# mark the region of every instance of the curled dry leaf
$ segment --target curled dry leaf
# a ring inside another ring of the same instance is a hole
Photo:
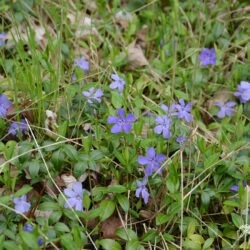
[[[134,42],[130,44],[127,49],[128,49],[128,60],[129,68],[132,69],[138,68],[143,66],[148,65],[148,62],[144,55],[143,51],[139,45]]]
[[[116,233],[115,235],[117,229],[122,227],[122,223],[118,217],[112,216],[105,220],[102,225],[101,230],[104,239],[105,238],[109,238],[111,239],[116,237]]]
[[[50,110],[46,110],[46,118],[45,122],[46,134],[51,137],[53,138],[56,135],[52,132],[55,132],[57,127],[58,127],[56,120],[57,120],[57,116],[56,113]]]
[[[154,215],[151,211],[144,210],[140,210],[139,215],[140,213],[140,217],[142,217],[144,219],[152,219]]]
[[[74,182],[75,183],[77,181],[75,177],[71,175],[68,175],[64,174],[60,176],[62,177],[61,178],[65,184],[65,185],[67,188],[71,188]]]
[[[96,1],[92,0],[84,0],[85,5],[86,9],[87,9],[93,12],[97,9]]]
[[[75,27],[75,37],[78,38],[84,38],[90,35],[94,35],[101,39],[101,38],[97,30],[92,23],[92,19],[88,16],[86,15],[82,15],[80,16],[76,13],[69,13],[68,12],[67,17]]]
[[[29,35],[30,32],[24,24],[21,24],[16,27],[17,26],[14,26],[10,29],[6,35],[6,39],[7,41],[6,46],[7,48],[11,48],[15,46],[16,41],[22,40],[26,42],[28,42],[28,41],[30,34]],[[46,32],[44,27],[41,25],[35,24],[35,23],[31,21],[30,23],[30,27],[35,34],[35,40],[39,45],[41,48],[45,48],[47,44],[48,40],[46,36]],[[54,34],[54,32],[52,28],[48,27],[48,29],[50,33],[50,35]]]
[[[52,215],[53,211],[44,211],[36,209],[34,213],[35,218],[36,217],[39,217],[48,218]]]
[[[133,15],[130,13],[123,10],[121,10],[115,14],[115,21],[124,29],[128,28],[129,22],[130,24],[133,20]]]
[[[143,25],[143,27],[136,33],[137,43],[138,44],[142,47],[141,48],[145,49],[147,44],[146,41],[148,31],[148,27],[147,25]]]

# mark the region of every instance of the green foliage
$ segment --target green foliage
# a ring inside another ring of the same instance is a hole
[[[0,249],[16,250],[57,248],[69,250],[74,249],[142,250],[150,248],[165,249],[249,249],[249,200],[248,184],[250,177],[249,131],[250,103],[241,104],[233,94],[241,81],[250,81],[249,60],[249,27],[247,1],[203,1],[198,4],[194,1],[147,1],[143,0],[127,1],[50,1],[32,0],[16,1],[2,0],[0,5],[1,23],[0,31],[7,34],[4,44],[0,46],[0,94],[6,95],[12,104],[6,116],[0,118]],[[154,132],[156,116],[167,115],[160,105],[170,106],[181,98],[192,103],[193,122],[188,123],[171,115],[171,139],[165,139]],[[141,194],[137,198],[138,184],[145,176],[145,165],[138,164],[138,157],[144,155],[149,147],[153,147],[157,154],[163,154],[167,159],[161,163],[161,168],[148,177],[146,187],[149,194],[149,200],[146,204]],[[130,133],[111,134],[112,125],[107,122],[109,116],[115,116],[118,108],[124,108],[126,114],[132,113],[136,119]],[[73,199],[65,189],[70,189],[75,181],[82,182],[83,196],[75,198],[83,204],[83,211],[67,208],[65,199]],[[216,101],[237,101],[233,116],[218,119],[217,115]],[[32,130],[17,136],[9,134],[9,124],[26,117]],[[215,48],[217,60],[215,65],[200,66],[199,55],[202,48]],[[30,211],[15,215],[13,198],[24,196],[31,205]],[[92,88],[101,88],[104,93],[101,102],[90,103],[81,93]],[[117,74],[126,81],[123,93],[109,87],[112,74]],[[90,68],[87,72],[76,66],[74,60],[83,56],[89,62]],[[175,141],[178,135],[185,135],[188,140],[181,145]],[[24,223],[30,223],[35,227],[32,232],[24,232]],[[56,114],[54,120],[46,114],[47,109]],[[38,246],[38,236],[43,238],[43,246]]]

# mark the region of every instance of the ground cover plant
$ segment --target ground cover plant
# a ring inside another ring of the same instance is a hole
[[[0,36],[0,249],[64,249],[68,250],[83,249],[132,250],[155,249],[250,249],[249,226],[250,132],[250,65],[249,38],[250,30],[248,1],[152,1],[140,0],[126,1],[116,0],[110,1],[66,0],[54,1],[32,0],[14,1],[2,0],[0,6],[1,17]]]

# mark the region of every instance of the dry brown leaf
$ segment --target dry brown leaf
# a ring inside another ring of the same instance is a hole
[[[148,27],[147,25],[143,25],[143,27],[136,33],[137,41],[137,45],[138,43],[141,47],[141,48],[145,49],[147,44],[146,40],[148,31]]]
[[[154,215],[151,211],[144,210],[140,210],[139,215],[140,213],[140,217],[142,217],[144,219],[152,219]]]
[[[44,211],[36,209],[34,213],[35,218],[36,217],[39,217],[48,218],[52,215],[53,211]]]
[[[67,188],[71,188],[74,182],[75,183],[77,181],[75,177],[71,175],[68,175],[64,174],[60,176],[62,177],[61,178],[65,184],[65,185]]]
[[[77,13],[68,13],[67,16],[68,18],[71,22],[76,28],[75,33],[75,37],[78,38],[84,38],[89,36],[90,35],[94,35],[101,39],[101,38],[97,30],[92,23],[92,19],[89,16],[85,15],[78,16]]]
[[[22,41],[28,42],[29,35],[28,32],[29,32],[27,28],[24,24],[21,24],[17,26],[14,26],[10,29],[6,35],[7,42],[6,45],[7,48],[11,48],[15,46],[15,41],[24,40]],[[48,40],[47,41],[45,29],[42,25],[38,25],[31,21],[30,22],[30,26],[34,32],[35,34],[35,39],[37,43],[41,48],[45,48],[47,44]],[[48,27],[51,36],[54,32],[52,28]]]
[[[57,127],[58,127],[57,122],[57,117],[56,113],[50,110],[46,110],[46,117],[45,124],[46,134],[51,137],[55,137],[55,133],[52,132],[55,132]]]
[[[86,9],[87,9],[93,12],[94,11],[97,9],[96,1],[92,0],[84,0],[84,2],[86,6],[85,5]]]
[[[143,66],[148,65],[148,62],[144,55],[143,51],[140,46],[140,45],[135,44],[135,42],[134,42],[130,44],[127,49],[128,49],[128,58],[129,68],[132,69],[138,68]]]
[[[105,238],[111,238],[111,239],[116,237],[116,233],[115,235],[117,229],[122,227],[122,223],[118,217],[112,216],[108,218],[108,219],[104,221],[102,225],[101,230],[104,239]]]
[[[115,19],[116,23],[117,23],[124,29],[128,28],[129,22],[130,24],[133,20],[133,15],[130,13],[123,10],[121,10],[115,14]]]

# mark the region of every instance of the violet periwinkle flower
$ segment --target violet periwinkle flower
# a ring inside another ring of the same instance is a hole
[[[34,230],[34,226],[32,224],[26,223],[23,228],[23,231],[30,233],[32,233]],[[44,242],[43,238],[40,236],[37,238],[37,244],[40,246],[42,246]]]
[[[145,175],[147,176],[151,176],[154,171],[160,171],[161,165],[161,164],[166,158],[167,157],[162,154],[156,154],[155,150],[153,147],[149,147],[146,152],[146,156],[139,156],[138,159],[138,163],[142,165],[146,165],[145,171]]]
[[[83,211],[83,206],[82,202],[83,196],[83,192],[84,192],[82,187],[82,183],[80,182],[74,182],[71,188],[68,188],[64,189],[64,193],[67,198],[67,203],[66,201],[64,207],[67,208],[71,208],[76,210],[77,211]]]
[[[95,101],[99,103],[101,102],[101,97],[104,95],[102,90],[100,88],[96,89],[93,87],[92,87],[87,91],[83,91],[82,94],[87,98],[87,102],[91,104]]]
[[[18,214],[24,213],[28,212],[31,206],[31,204],[27,201],[27,197],[28,196],[24,195],[20,197],[17,197],[13,198],[13,202],[15,206],[14,208]]]
[[[8,130],[8,133],[14,135],[20,135],[24,133],[28,130],[28,126],[25,120],[23,119],[21,119],[20,122],[12,122]]]
[[[32,233],[34,230],[34,226],[32,224],[26,223],[25,222],[23,229],[23,231]]]
[[[84,73],[87,74],[89,70],[90,66],[89,68],[89,62],[84,58],[86,57],[80,57],[82,58],[78,58],[74,60],[74,65],[84,70]]]
[[[179,102],[179,104],[174,104],[173,107],[173,109],[176,111],[172,114],[178,116],[179,119],[183,119],[187,122],[191,122],[193,118],[192,114],[190,114],[192,106],[191,102],[190,102],[186,104],[185,103],[183,99],[180,99]]]
[[[133,122],[136,120],[133,114],[131,113],[129,113],[126,117],[125,114],[124,109],[119,109],[115,112],[117,113],[117,117],[115,116],[109,116],[107,122],[109,124],[114,124],[112,128],[111,129],[111,133],[112,133],[116,134],[121,132],[128,133],[131,131]]]
[[[162,106],[160,106],[163,111],[165,111],[168,116],[172,116],[174,112],[175,106],[174,104],[170,105],[170,107],[166,106],[168,105],[162,104],[160,105]]]
[[[3,31],[1,34],[0,32],[0,47],[3,47],[5,44],[6,35]]]
[[[187,139],[187,137],[180,135],[176,138],[176,142],[180,144],[178,145],[182,145]]]
[[[42,237],[40,235],[37,240],[38,245],[41,246],[44,244],[44,241]]]
[[[218,118],[224,118],[226,116],[230,117],[231,116],[232,116],[235,111],[233,107],[237,104],[236,103],[231,101],[230,101],[226,103],[218,102],[217,102],[214,104],[220,108],[220,109],[217,114],[216,114]]]
[[[149,195],[147,187],[146,189],[147,180],[145,177],[142,181],[136,180],[137,187],[136,192],[136,197],[138,198],[142,197],[144,201],[145,205],[146,204],[148,203]]]
[[[155,126],[154,131],[157,134],[162,134],[163,136],[163,138],[168,139],[172,136],[172,134],[170,130],[171,128],[171,119],[166,115],[162,115],[164,116],[157,116],[155,120],[156,124],[156,128]]]
[[[8,109],[12,106],[11,102],[8,99],[4,94],[1,94],[0,97],[0,118],[4,118],[7,114]]]
[[[237,90],[234,94],[235,96],[239,98],[241,103],[245,103],[249,101],[250,99],[250,83],[246,81],[241,81],[239,85],[237,86]]]
[[[234,185],[230,187],[230,191],[238,192],[239,186],[238,184],[234,184]],[[248,184],[247,183],[246,181],[243,181],[242,184],[244,187]]]
[[[125,81],[116,74],[112,74],[111,77],[113,81],[110,85],[110,88],[113,89],[117,89],[119,93],[122,93],[124,88],[125,82]]]
[[[210,48],[203,48],[201,51],[199,58],[200,62],[201,65],[203,66],[212,65],[216,64],[216,55],[215,50],[214,48],[208,49]]]

